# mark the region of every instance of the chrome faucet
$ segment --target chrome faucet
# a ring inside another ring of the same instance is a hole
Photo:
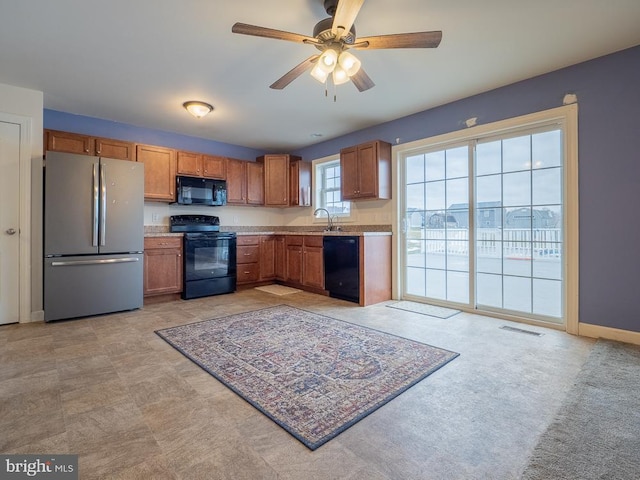
[[[331,216],[328,210],[324,208],[317,208],[314,212],[314,216],[317,216],[318,213],[322,211],[326,212],[327,216],[328,223],[327,226],[326,231],[332,231],[333,229],[333,225],[332,221]]]

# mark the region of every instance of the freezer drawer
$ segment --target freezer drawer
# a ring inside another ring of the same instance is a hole
[[[44,301],[45,321],[74,318],[141,308],[143,303],[143,254],[127,254],[121,255],[81,256],[44,258]]]

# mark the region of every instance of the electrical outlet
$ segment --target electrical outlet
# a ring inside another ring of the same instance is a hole
[[[153,213],[152,216],[152,222],[154,223],[158,223],[160,220],[160,215],[157,213]]]
[[[233,216],[233,224],[237,225],[239,221],[237,216]]]

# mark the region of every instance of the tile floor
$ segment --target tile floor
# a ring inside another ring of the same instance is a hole
[[[0,453],[79,453],[80,479],[300,479],[403,479],[517,479],[536,441],[556,412],[592,346],[594,341],[543,328],[511,324],[544,334],[538,337],[498,328],[511,322],[462,313],[445,320],[389,308],[381,304],[363,308],[349,303],[303,292],[282,297],[249,289],[235,294],[147,306],[139,311],[48,324],[40,323],[0,326]],[[403,336],[461,353],[456,359],[313,452],[160,339],[153,330],[283,303]]]

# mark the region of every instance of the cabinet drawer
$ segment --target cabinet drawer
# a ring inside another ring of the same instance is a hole
[[[172,249],[173,248],[182,248],[182,237],[178,236],[173,237],[144,237],[144,246],[145,250],[153,249],[166,248]]]
[[[237,246],[254,245],[258,245],[260,237],[258,236],[248,235],[250,236],[244,235],[238,235],[237,238]]]
[[[246,283],[257,282],[259,278],[259,263],[249,263],[247,264],[239,264],[237,267],[237,283]]]
[[[307,247],[322,247],[323,245],[323,236],[319,235],[312,235],[310,236],[305,236],[304,239],[304,245]]]
[[[304,236],[300,235],[295,235],[293,236],[287,236],[286,239],[286,244],[287,246],[291,246],[295,245],[298,246],[302,246]]]
[[[243,246],[237,246],[237,264],[242,264],[257,263],[259,259],[259,246],[255,245],[247,245]]]

